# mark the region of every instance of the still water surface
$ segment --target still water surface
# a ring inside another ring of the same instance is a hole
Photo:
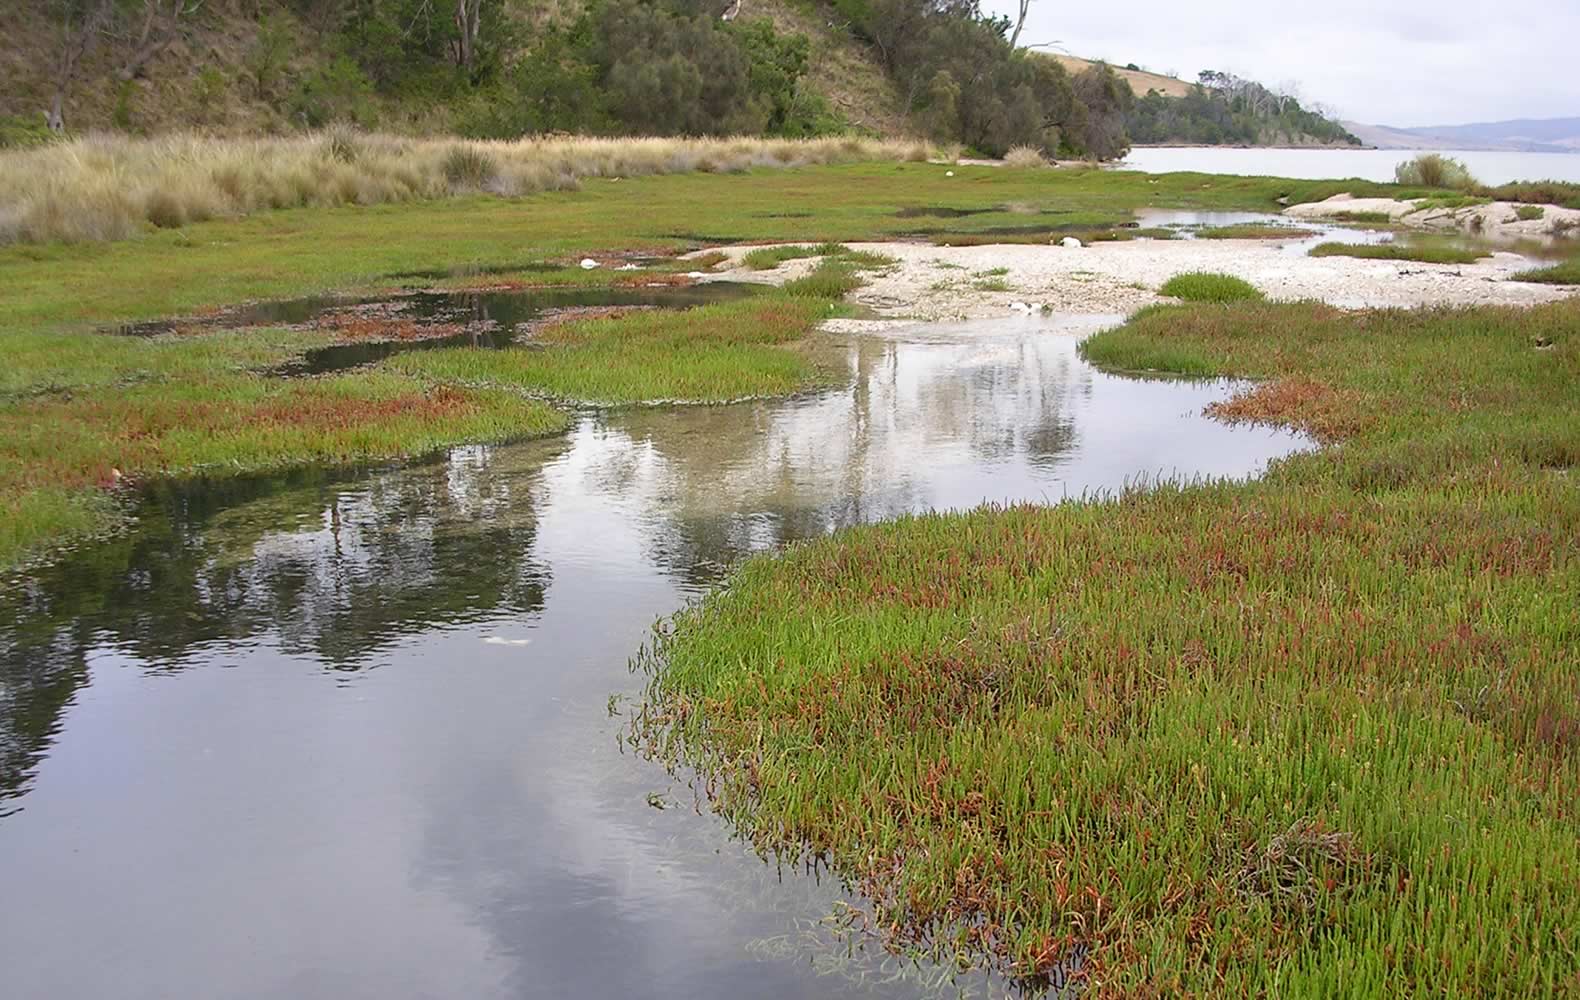
[[[1008,500],[1052,501],[1157,475],[1247,476],[1304,443],[1293,434],[1224,426],[1201,417],[1202,406],[1233,391],[1226,383],[1122,379],[1097,372],[1078,358],[1072,332],[1102,322],[1024,320],[852,339],[844,348],[853,377],[843,389],[780,402],[587,414],[563,437],[509,446],[465,447],[420,465],[169,488],[151,494],[138,529],[0,593],[0,994],[21,998],[791,997],[932,995],[946,972],[903,968],[872,948],[849,958],[820,922],[844,896],[838,884],[752,858],[661,769],[620,753],[608,699],[640,690],[626,666],[653,621],[700,594],[743,556],[904,512]]]
[[[1252,176],[1272,176],[1309,179],[1354,178],[1383,182],[1393,182],[1395,166],[1425,151],[1360,149],[1289,149],[1210,147],[1146,147],[1131,150],[1120,166],[1150,173],[1185,171]],[[1444,150],[1439,152],[1464,162],[1476,178],[1486,184],[1500,184],[1518,180],[1555,180],[1580,182],[1580,154]]]

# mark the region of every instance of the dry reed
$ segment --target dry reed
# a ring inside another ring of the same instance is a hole
[[[583,178],[612,178],[699,171],[714,172],[878,160],[922,160],[934,152],[925,144],[842,138],[799,141],[748,138],[698,139],[558,137],[486,142],[449,138],[421,139],[335,130],[309,135],[237,140],[186,134],[144,140],[101,134],[43,147],[0,154],[0,243],[61,241],[78,242],[129,239],[151,227],[172,228],[215,218],[234,218],[273,208],[384,203],[483,193],[508,197],[575,188]]]

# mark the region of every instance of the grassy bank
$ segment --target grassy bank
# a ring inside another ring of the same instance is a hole
[[[1117,368],[1253,375],[1268,380],[1219,410],[1222,417],[1298,424],[1332,447],[1283,461],[1259,482],[1164,489],[1096,502],[918,517],[852,531],[744,565],[727,587],[667,624],[654,642],[652,696],[634,732],[654,754],[701,767],[719,808],[766,850],[820,852],[870,896],[897,942],[999,960],[1023,975],[1047,974],[1083,945],[1090,996],[1547,996],[1580,989],[1574,928],[1580,925],[1580,714],[1580,493],[1580,306],[1349,314],[1309,303],[1162,306],[1086,343],[1091,359]]]
[[[1395,261],[1408,261],[1441,264],[1468,264],[1489,256],[1491,251],[1472,250],[1446,244],[1416,243],[1350,244],[1333,242],[1321,244],[1311,250],[1309,255],[1317,257],[1336,256]]]
[[[1560,285],[1580,285],[1580,255],[1572,259],[1556,264],[1524,271],[1514,276],[1515,280]]]

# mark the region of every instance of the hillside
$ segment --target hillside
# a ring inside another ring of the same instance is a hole
[[[1461,125],[1402,128],[1345,122],[1347,126],[1367,144],[1384,149],[1448,149],[1478,151],[1580,152],[1580,118],[1559,118],[1555,119],[1525,119]]]
[[[1183,97],[1189,94],[1193,85],[1181,79],[1137,69],[1123,68],[1112,64],[1114,73],[1129,84],[1134,95],[1139,98],[1154,90],[1166,97],[1175,98]],[[1093,66],[1095,61],[1062,54],[1051,54],[1072,76]]]
[[[0,62],[0,146],[44,141],[52,131],[157,134],[195,128],[218,134],[267,134],[340,125],[408,134],[501,138],[548,134],[810,137],[854,132],[885,137],[923,137],[994,157],[1020,146],[1063,158],[1114,159],[1128,148],[1123,124],[1128,88],[1102,66],[1072,76],[1056,63],[1014,51],[1000,22],[972,7],[910,0],[878,5],[856,0],[265,0],[60,0],[0,8],[0,27],[9,41]]]
[[[0,29],[11,43],[0,56],[0,145],[39,140],[52,109],[68,130],[156,134],[195,128],[221,134],[279,133],[340,123],[410,134],[456,133],[483,139],[558,132],[601,134],[814,136],[852,131],[884,137],[927,137],[993,157],[1025,145],[1057,158],[1113,159],[1132,142],[1261,145],[1350,143],[1348,133],[1294,99],[1232,74],[1208,72],[1196,82],[1071,57],[1016,53],[1003,36],[1002,24],[966,8],[829,0],[601,0],[469,0],[439,4],[426,0],[210,0],[196,7],[165,0],[73,0],[73,7],[31,4],[0,8]],[[72,67],[65,90],[57,87],[60,66]],[[475,20],[463,31],[462,10]]]
[[[828,100],[839,115],[857,128],[893,138],[908,137],[916,130],[908,121],[897,86],[884,72],[871,46],[860,41],[822,6],[785,0],[752,0],[746,15],[769,17],[781,32],[803,34],[811,40],[811,55],[806,80],[811,89]]]
[[[1527,119],[1448,126],[1421,127],[1401,130],[1411,134],[1458,145],[1464,149],[1467,142],[1499,149],[1545,152],[1580,152],[1580,117],[1537,120]]]

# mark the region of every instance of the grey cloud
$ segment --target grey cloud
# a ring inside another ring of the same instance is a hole
[[[1304,100],[1321,103],[1350,119],[1405,126],[1443,124],[1511,118],[1580,115],[1580,80],[1557,47],[1539,41],[1580,38],[1580,5],[1571,0],[1535,0],[1515,8],[1453,0],[1385,4],[1344,0],[1322,4],[1270,3],[1241,0],[1188,4],[1150,0],[1075,8],[1048,0],[1034,0],[1024,37],[1034,42],[1057,42],[1068,53],[1176,72],[1190,80],[1203,68],[1229,70],[1272,84],[1295,81]],[[985,10],[1014,15],[1015,0],[986,0]]]

